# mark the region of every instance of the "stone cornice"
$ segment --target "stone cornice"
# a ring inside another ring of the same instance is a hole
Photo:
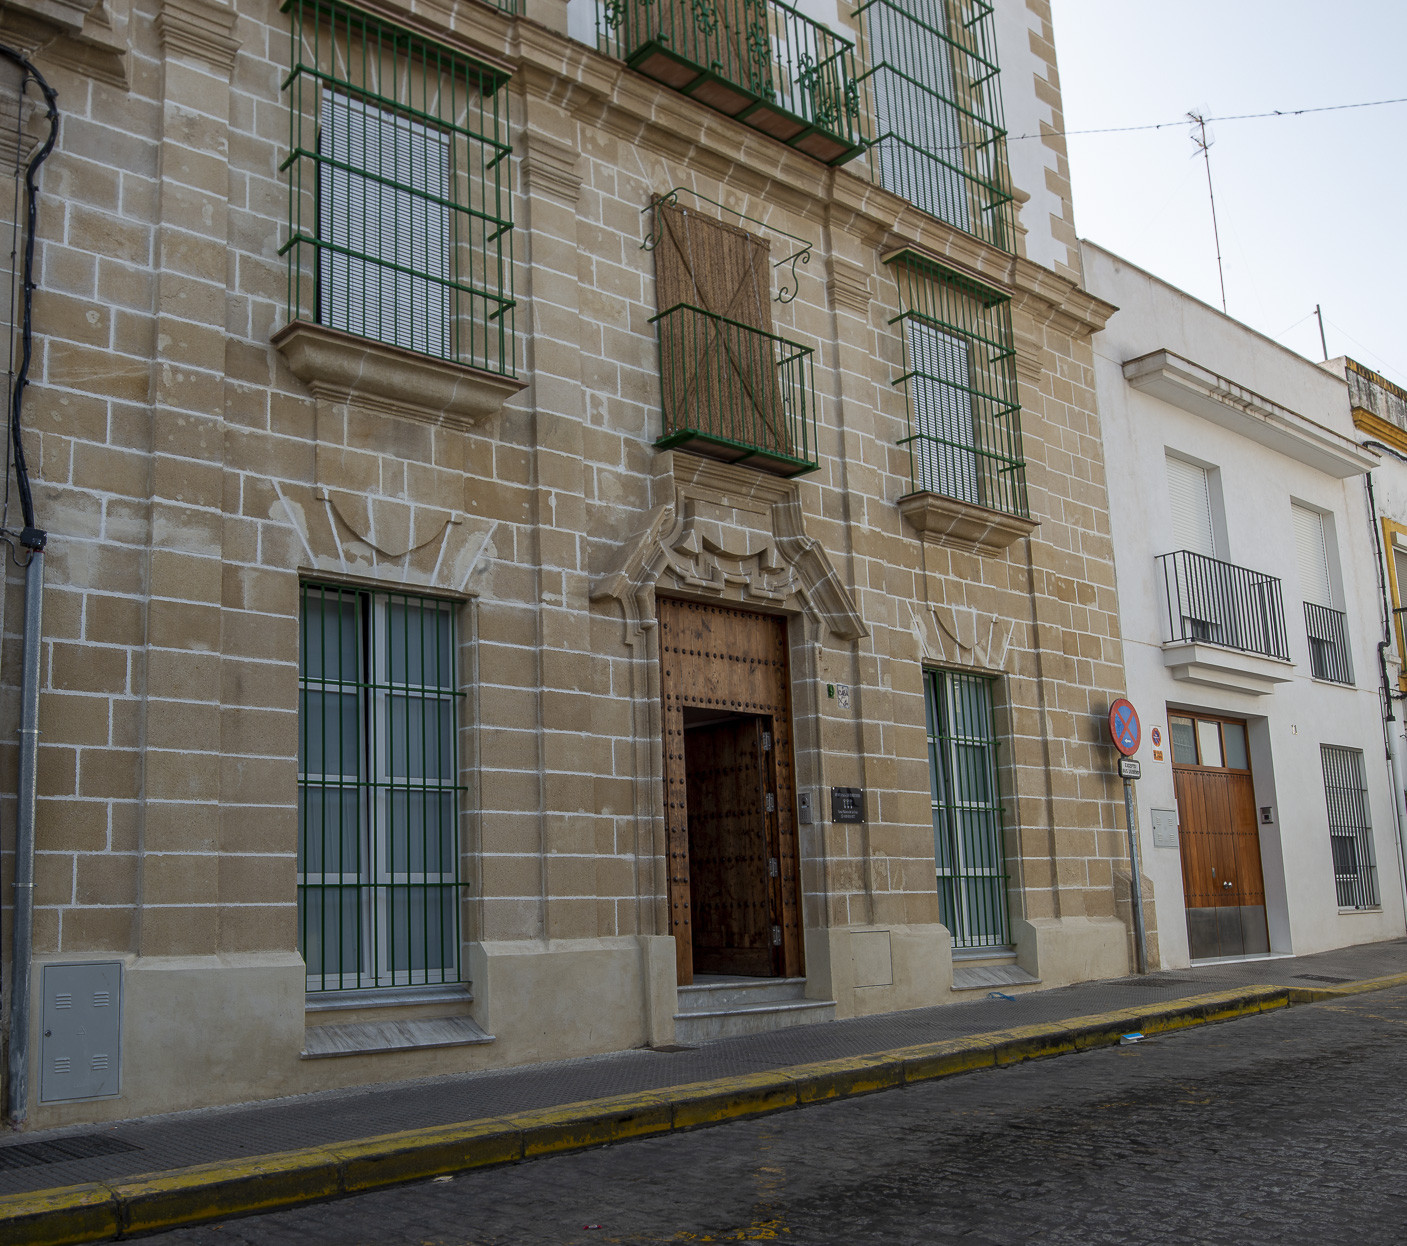
[[[238,17],[233,6],[213,0],[164,0],[155,22],[163,53],[167,56],[180,55],[203,61],[213,68],[228,73],[233,67],[235,57],[241,45],[233,32]]]
[[[863,316],[867,316],[872,299],[869,273],[861,266],[838,256],[831,256],[830,261],[830,288],[832,299],[836,306]]]

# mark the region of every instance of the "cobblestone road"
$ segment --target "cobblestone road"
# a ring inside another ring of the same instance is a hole
[[[266,1243],[544,1246],[757,1241],[940,1246],[1127,1243],[1337,1244],[1398,1246],[1407,1240],[1407,994],[1407,987],[1225,1024],[1141,1044],[982,1073],[737,1124],[502,1168],[293,1211],[152,1237],[160,1246],[253,1246]]]

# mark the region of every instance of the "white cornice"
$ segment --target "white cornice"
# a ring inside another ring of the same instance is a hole
[[[1131,386],[1338,479],[1364,474],[1378,463],[1378,457],[1342,435],[1163,348],[1123,363],[1124,376]]]

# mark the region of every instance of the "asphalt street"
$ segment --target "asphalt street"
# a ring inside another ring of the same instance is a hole
[[[1363,1246],[1407,1242],[1407,987],[1215,1025],[1136,1044],[988,1071],[742,1122],[477,1172],[335,1202],[153,1236],[150,1243],[230,1246],[276,1243],[441,1246],[541,1243],[545,1246],[758,1241],[939,1246],[1126,1243],[1346,1243]]]

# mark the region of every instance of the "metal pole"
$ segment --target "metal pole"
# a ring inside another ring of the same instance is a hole
[[[19,1127],[27,1117],[29,1081],[31,970],[33,925],[34,849],[43,574],[43,550],[32,548],[25,570],[25,603],[15,852],[13,962],[9,1040],[9,1118],[13,1126]]]
[[[1131,893],[1134,928],[1137,973],[1141,975],[1148,973],[1147,962],[1146,932],[1141,889],[1141,863],[1134,822],[1133,780],[1124,778],[1124,794],[1129,853],[1132,874],[1131,881]]]

